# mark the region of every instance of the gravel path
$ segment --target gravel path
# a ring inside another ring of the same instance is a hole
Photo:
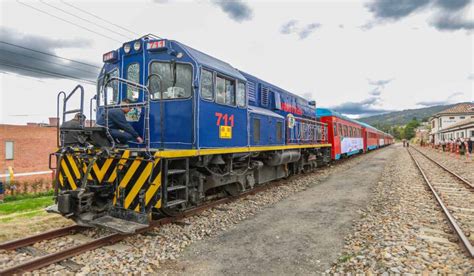
[[[426,154],[430,157],[449,169],[455,172],[464,178],[474,184],[474,156],[471,156],[470,159],[445,152],[428,147],[420,147],[416,146],[416,148]]]
[[[324,272],[331,264],[343,247],[343,237],[348,234],[351,229],[352,220],[359,216],[359,209],[364,207],[369,199],[370,188],[378,182],[385,164],[395,150],[390,148],[363,157],[364,161],[330,176],[326,179],[320,180],[308,177],[309,187],[305,192],[296,194],[268,208],[223,234],[195,245],[185,252],[184,257],[176,263],[174,268],[163,272],[172,274],[176,273],[190,275],[212,275],[231,274],[250,275],[273,274],[279,275],[286,274],[299,274],[304,275]]]
[[[474,261],[465,255],[448,225],[445,218],[432,195],[427,189],[419,172],[405,149],[397,145],[397,151],[393,159],[392,165],[386,167],[383,173],[383,180],[375,186],[373,200],[368,208],[361,214],[363,218],[355,223],[353,234],[346,236],[346,243],[344,251],[329,272],[386,273],[450,273],[463,274],[474,273]]]

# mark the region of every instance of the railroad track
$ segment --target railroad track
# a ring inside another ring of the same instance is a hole
[[[418,168],[431,192],[432,192],[438,204],[441,208],[451,227],[462,245],[471,258],[474,258],[474,249],[473,245],[474,241],[474,188],[473,184],[441,164],[415,148],[411,147],[406,149]]]
[[[203,205],[186,211],[174,217],[166,217],[158,220],[152,221],[149,227],[141,229],[132,234],[113,233],[81,244],[31,259],[0,271],[1,276],[20,274],[31,271],[43,268],[49,265],[61,262],[70,258],[89,251],[119,242],[133,235],[145,233],[159,226],[172,223],[182,219],[188,217],[198,214],[206,210],[222,204],[229,203],[241,198],[251,195],[263,192],[273,187],[285,184],[286,180],[280,180],[256,187],[253,189],[238,195],[215,200]],[[50,231],[36,235],[0,244],[0,250],[16,250],[42,241],[54,239],[82,231],[89,228],[75,225]],[[300,177],[308,175],[308,174],[295,176]]]
[[[152,222],[149,227],[139,230],[133,234],[128,234],[114,233],[71,247],[66,248],[62,250],[37,257],[8,268],[0,270],[0,275],[12,275],[19,274],[43,268],[49,265],[61,262],[70,258],[89,251],[119,242],[126,239],[132,235],[144,233],[149,231],[156,227],[175,222],[181,219],[195,215],[218,205],[228,203],[247,196],[259,193],[274,187],[285,184],[287,180],[283,179],[260,186],[236,196],[219,199],[187,211],[175,217],[166,217]],[[79,232],[89,228],[75,225],[49,231],[44,233],[0,244],[0,250],[17,250],[24,247],[29,246],[42,241],[50,240]],[[358,155],[351,158],[339,160],[332,165],[338,165],[359,157],[364,155]],[[317,168],[316,173],[326,170],[328,167]],[[312,173],[294,176],[293,179],[310,175]]]

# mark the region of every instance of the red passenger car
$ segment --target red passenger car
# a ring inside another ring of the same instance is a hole
[[[360,123],[332,110],[323,108],[317,108],[317,115],[321,122],[328,124],[328,140],[332,145],[331,154],[332,160],[337,160],[341,158],[364,152],[363,131],[362,127]]]

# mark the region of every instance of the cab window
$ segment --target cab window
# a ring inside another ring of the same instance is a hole
[[[217,103],[235,106],[235,82],[232,80],[226,79],[222,77],[218,76],[216,78],[216,101]]]
[[[203,99],[212,100],[213,100],[214,96],[213,85],[213,73],[207,70],[202,70],[201,77],[201,95]]]
[[[187,98],[191,96],[192,92],[192,66],[188,64],[173,63],[167,62],[155,62],[157,61],[151,63],[151,69],[150,74],[157,74],[161,79],[161,86],[159,78],[150,78],[150,86],[158,88],[159,89],[151,89],[152,92],[151,97],[152,100],[160,99],[163,93],[163,99],[172,99]]]
[[[131,81],[138,84],[140,83],[139,77],[140,75],[140,68],[138,63],[133,63],[128,65],[127,70],[127,80]],[[127,90],[126,98],[132,101],[134,101],[138,100],[139,94],[138,88],[132,85],[127,85]]]

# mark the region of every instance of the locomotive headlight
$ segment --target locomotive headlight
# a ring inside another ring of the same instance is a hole
[[[139,51],[141,47],[141,45],[140,41],[136,41],[133,46],[135,51]]]
[[[131,45],[129,44],[125,44],[124,47],[124,51],[126,54],[130,53],[131,47]]]

